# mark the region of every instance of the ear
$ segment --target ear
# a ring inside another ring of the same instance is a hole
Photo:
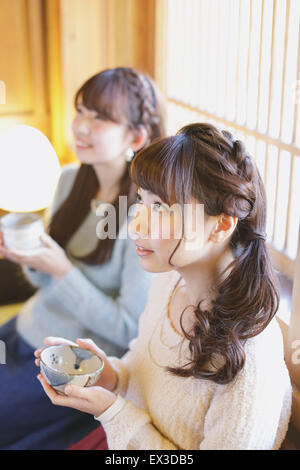
[[[144,126],[140,126],[138,130],[133,132],[133,139],[131,143],[131,147],[134,152],[136,152],[142,148],[147,143],[148,139],[148,134],[145,127]]]
[[[225,214],[221,214],[218,219],[217,223],[213,229],[210,235],[209,240],[210,240],[216,243],[219,243],[224,241],[230,237],[234,231],[236,227],[238,221],[238,217],[233,217]]]

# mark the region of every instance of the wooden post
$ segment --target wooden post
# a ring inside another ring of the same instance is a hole
[[[46,18],[46,32],[47,58],[47,80],[50,117],[50,137],[53,145],[60,160],[61,164],[65,164],[67,150],[63,132],[64,120],[63,98],[62,79],[61,44],[60,21],[60,0],[46,0],[45,6]]]
[[[107,19],[108,27],[108,39],[107,43],[108,51],[108,62],[110,67],[123,66],[130,66],[136,68],[142,72],[146,73],[153,77],[154,75],[154,59],[155,49],[154,45],[155,33],[155,0],[109,0],[107,8],[108,15]]]

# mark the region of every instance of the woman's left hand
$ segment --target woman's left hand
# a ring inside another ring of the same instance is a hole
[[[58,394],[45,380],[41,374],[37,376],[45,392],[48,396],[51,402],[55,405],[68,407],[76,409],[80,411],[94,415],[96,417],[100,415],[114,403],[117,397],[113,392],[111,392],[104,388],[96,386],[88,387],[83,387],[72,385],[67,385],[65,389],[65,396]]]
[[[23,251],[17,250],[10,250],[3,245],[2,241],[2,237],[0,237],[0,253],[6,258],[16,263],[24,264],[31,268],[53,276],[54,278],[59,279],[63,277],[72,269],[73,265],[67,257],[64,250],[47,234],[45,233],[41,235],[41,241],[43,242],[43,246],[34,250]]]

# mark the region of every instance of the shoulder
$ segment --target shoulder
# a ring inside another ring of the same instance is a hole
[[[70,164],[64,165],[62,169],[60,178],[59,183],[59,185],[63,183],[71,182],[73,183],[77,174],[79,169],[79,165],[76,163],[72,163]]]
[[[52,212],[55,212],[66,199],[68,196],[74,183],[77,173],[79,169],[79,165],[75,163],[73,164],[68,164],[63,167],[61,173],[56,189],[54,198],[52,206]]]
[[[284,348],[281,330],[276,317],[274,317],[265,329],[261,333],[254,337],[247,340],[244,348],[246,359],[244,367],[241,372],[240,383],[251,383],[252,389],[259,388],[263,384],[265,392],[259,391],[263,394],[269,391],[270,395],[277,393],[282,393],[290,387],[290,380],[284,356]]]
[[[254,337],[247,340],[245,346],[246,357],[250,360],[259,362],[259,364],[268,364],[270,368],[270,360],[273,364],[275,360],[276,361],[284,361],[284,350],[283,339],[280,327],[278,321],[276,317],[274,317],[263,331]]]
[[[272,395],[274,393],[284,393],[290,385],[289,375],[285,363],[283,341],[280,327],[276,318],[273,318],[267,327],[259,334],[246,340],[243,347],[245,358],[244,366],[236,376],[234,380],[225,385],[218,385],[219,393],[234,393],[239,390],[241,394],[246,393],[248,400],[250,396],[257,398],[266,394]],[[223,365],[223,359],[216,356],[214,359],[214,364]]]

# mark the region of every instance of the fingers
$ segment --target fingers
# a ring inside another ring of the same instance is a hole
[[[45,392],[49,398],[53,405],[69,407],[80,410],[84,410],[86,405],[86,400],[82,400],[82,399],[72,394],[72,396],[58,394],[46,381],[40,373],[37,378],[40,382]],[[75,386],[72,386],[71,389],[75,388]],[[70,387],[69,385],[65,388]],[[76,387],[76,389],[81,387]],[[66,394],[66,388],[65,391]],[[88,389],[83,389],[86,390]]]
[[[55,390],[51,387],[49,385],[45,380],[41,374],[40,373],[37,377],[37,378],[40,382],[45,392],[48,396],[52,402],[56,397],[57,394],[56,394]]]
[[[67,345],[76,346],[77,348],[77,344],[69,340],[63,339],[65,338],[55,337],[48,337],[44,339],[45,344],[49,346],[56,345],[66,344]],[[44,349],[45,348],[41,348],[34,351],[34,356],[36,357],[35,364],[38,368],[40,365],[40,358],[41,354]]]
[[[40,367],[40,358],[39,360],[42,350],[43,352],[43,348],[42,348],[40,349],[39,349],[35,351],[34,350],[34,355],[37,359],[35,361],[35,365],[38,367]]]
[[[54,405],[71,407],[73,408],[77,408],[78,406],[78,400],[74,399],[71,398],[66,395],[61,395],[56,392],[46,381],[40,373],[37,377],[50,400]]]
[[[89,339],[77,339],[76,341],[78,346],[79,346],[84,349],[87,349],[93,352],[102,358],[106,358],[106,356],[105,352],[96,345],[93,340]]]
[[[41,353],[42,352],[44,348],[40,348],[40,349],[34,351],[34,356],[38,358],[40,357]]]
[[[47,337],[44,339],[44,343],[49,346],[59,345],[63,345],[78,346],[76,343],[70,340],[60,337]]]
[[[53,247],[57,247],[58,245],[45,231],[40,237],[40,239],[46,247],[53,248]]]
[[[67,396],[75,398],[80,398],[86,400],[87,400],[91,392],[91,389],[84,387],[73,385],[67,385],[65,389],[65,392]]]
[[[2,256],[16,263],[21,264],[29,264],[31,260],[34,253],[28,250],[26,252],[21,250],[11,250],[0,243],[0,252]]]
[[[16,255],[7,248],[2,244],[0,244],[0,253],[3,257],[8,259],[16,263],[19,263],[19,260]]]
[[[19,253],[18,250],[11,250],[4,245],[4,241],[3,236],[1,229],[1,224],[0,226],[0,253],[6,258],[10,259],[15,262],[19,262],[19,256],[25,255],[24,254],[24,252]]]

